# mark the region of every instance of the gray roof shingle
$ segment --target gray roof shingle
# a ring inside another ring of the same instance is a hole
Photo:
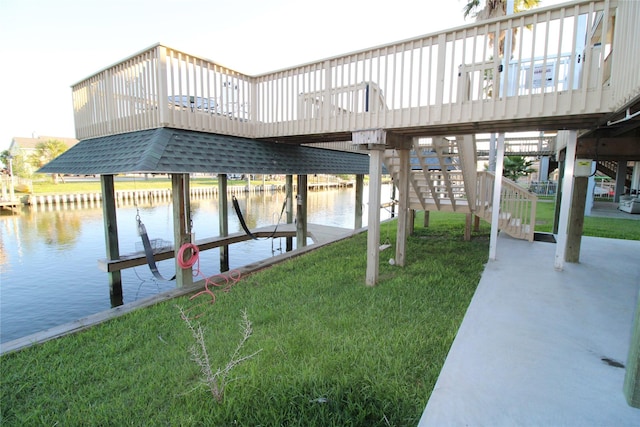
[[[91,174],[148,173],[241,173],[264,174],[369,174],[369,159],[367,154],[344,152],[304,146],[261,141],[237,137],[168,128],[158,128],[84,140],[41,168],[40,173]]]

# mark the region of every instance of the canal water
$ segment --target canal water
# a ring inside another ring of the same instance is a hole
[[[109,309],[110,303],[107,274],[98,269],[98,260],[105,258],[105,248],[102,209],[99,204],[87,202],[80,205],[24,207],[20,214],[3,213],[0,217],[0,342],[6,342]],[[139,214],[151,241],[173,241],[172,207],[170,200],[143,205],[123,204],[117,210],[120,254],[124,254],[143,250],[136,229],[136,215]],[[343,188],[308,193],[308,222],[352,229],[354,225],[355,207],[355,189]],[[285,197],[285,192],[263,192],[236,196],[248,226],[254,228],[277,224]],[[129,303],[174,288],[174,282],[161,282],[154,279],[147,265],[122,271],[124,303]],[[286,247],[285,238],[253,240],[232,245],[229,250],[230,268],[234,269],[281,253]],[[193,228],[196,239],[219,236],[218,199],[213,198],[192,198],[191,205]],[[219,250],[213,249],[200,253],[200,271],[208,277],[219,273]],[[229,207],[229,233],[242,232],[242,228],[233,208]],[[158,262],[158,268],[165,278],[175,274],[174,260]],[[392,186],[384,185],[382,192],[382,202],[389,201]],[[364,189],[363,226],[367,225],[367,188]],[[382,220],[390,217],[390,211],[381,209]],[[286,223],[286,213],[279,222]]]

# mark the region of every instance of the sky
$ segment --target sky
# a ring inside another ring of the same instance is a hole
[[[358,50],[448,29],[471,23],[471,19],[464,20],[462,10],[467,0],[156,0],[0,0],[0,80],[2,84],[2,101],[0,105],[0,151],[8,148],[13,137],[30,137],[37,135],[60,137],[75,137],[70,87],[94,73],[159,42],[191,54],[209,59],[237,71],[251,75],[272,71]],[[559,0],[543,0],[541,6],[547,6],[563,2]]]

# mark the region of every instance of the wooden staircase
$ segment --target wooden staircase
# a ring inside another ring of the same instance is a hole
[[[472,135],[452,139],[445,138],[415,139],[410,154],[411,171],[409,178],[410,184],[409,205],[411,209],[429,211],[433,210],[474,214],[491,223],[494,184],[495,174],[477,171],[475,143]],[[536,195],[503,177],[500,206],[499,229],[516,238],[532,241],[534,236]],[[396,150],[386,150],[384,157],[385,167],[395,182],[399,182],[400,159]]]
[[[596,162],[596,167],[598,171],[606,175],[615,180],[617,176],[618,161],[603,161],[601,160]],[[631,180],[633,171],[632,167],[627,166],[625,173],[625,186],[629,189],[631,186]]]

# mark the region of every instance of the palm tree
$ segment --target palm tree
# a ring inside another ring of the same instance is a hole
[[[505,156],[504,161],[503,176],[515,182],[521,177],[527,176],[535,172],[537,169],[532,168],[533,162],[525,159],[525,157],[521,156]]]
[[[484,6],[482,6],[482,0],[469,0],[463,9],[463,16],[465,19],[470,16],[477,21],[487,20],[507,15],[506,5],[507,7],[507,0],[484,0]],[[540,4],[540,0],[514,0],[514,8],[513,12],[516,13],[536,7]],[[501,32],[499,39],[499,52],[500,56],[504,56],[505,40],[505,32]],[[515,45],[515,40],[517,29],[512,32],[512,39],[511,48],[513,52]],[[494,34],[488,34],[490,46],[494,45]]]
[[[507,7],[507,0],[484,0],[484,2],[480,0],[468,0],[463,10],[463,16],[465,19],[470,16],[476,19],[476,21],[480,21],[507,15],[506,5]],[[514,13],[530,9],[539,5],[540,0],[514,0]],[[495,171],[495,134],[491,134],[489,170]],[[505,41],[506,34],[503,30],[499,36],[499,42],[498,51],[500,57],[504,57]],[[489,77],[485,76],[485,82],[486,86],[484,89],[489,97],[492,97],[493,87],[493,79]],[[515,44],[517,29],[511,32],[511,55],[515,48]],[[490,48],[494,46],[494,33],[488,34]]]

